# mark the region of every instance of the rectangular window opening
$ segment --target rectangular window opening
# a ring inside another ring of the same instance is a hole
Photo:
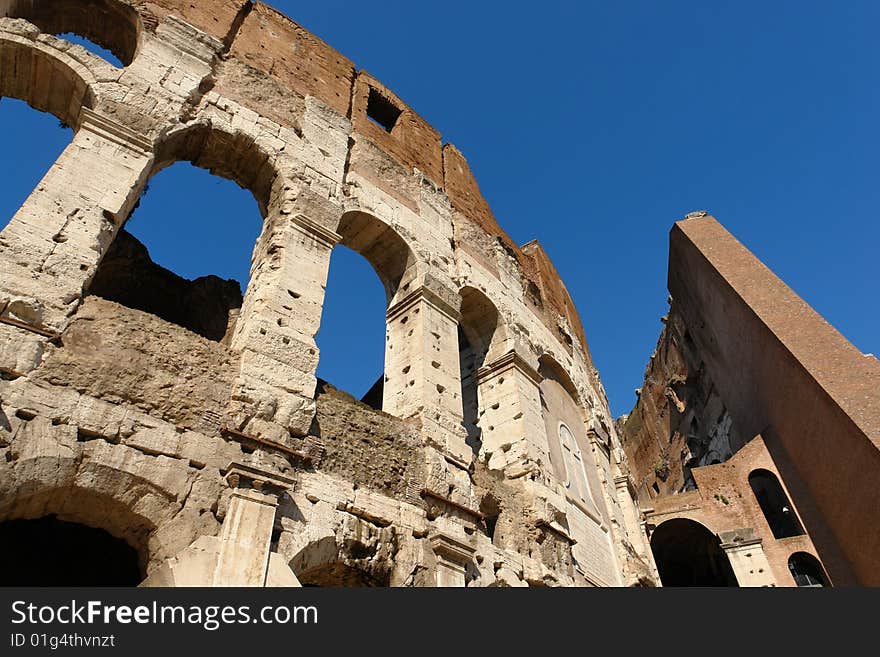
[[[388,133],[392,131],[403,111],[375,89],[370,88],[367,106],[367,114],[368,118],[381,127]]]

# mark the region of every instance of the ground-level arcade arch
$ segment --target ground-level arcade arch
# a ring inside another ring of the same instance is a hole
[[[61,520],[52,514],[37,519],[27,520],[10,520],[0,523],[0,558],[4,564],[16,564],[0,571],[0,586],[47,587],[56,586],[137,586],[143,579],[138,552],[124,540],[115,537],[106,531],[86,525]]]
[[[338,541],[336,535],[329,535],[310,541],[298,549],[287,564],[304,587],[386,587],[390,585],[391,571],[390,564],[384,560],[371,560],[370,550],[356,541]]]
[[[663,522],[652,533],[650,541],[651,548],[663,586],[718,587],[738,586],[736,577],[729,561],[721,546],[721,540],[701,523],[685,518],[675,518]]]

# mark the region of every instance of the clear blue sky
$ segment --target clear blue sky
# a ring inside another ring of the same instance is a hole
[[[502,226],[519,244],[537,238],[552,257],[577,304],[615,415],[629,411],[666,313],[667,234],[673,222],[692,210],[707,209],[864,352],[880,353],[878,183],[880,143],[879,4],[875,2],[543,2],[352,3],[330,0],[308,3],[277,0],[273,4],[385,82],[465,153]],[[157,175],[130,228],[147,243],[158,262],[188,277],[212,273],[244,281],[260,218],[253,198],[233,185],[183,164]],[[358,394],[363,393],[381,372],[384,298],[377,279],[358,256],[334,253],[324,325],[319,338],[323,358],[319,374]],[[5,100],[1,104],[0,223],[5,222],[71,137],[54,120]]]

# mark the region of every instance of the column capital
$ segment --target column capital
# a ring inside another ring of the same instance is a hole
[[[425,284],[410,293],[389,308],[386,315],[387,321],[392,321],[410,310],[423,301],[450,319],[453,323],[458,323],[461,317],[459,309],[452,304],[430,285]]]
[[[448,534],[439,532],[429,536],[429,542],[435,554],[440,557],[459,566],[464,567],[473,557],[476,549],[463,541]]]
[[[486,381],[512,369],[516,369],[523,374],[536,385],[540,385],[542,378],[537,370],[519,353],[515,350],[511,350],[496,360],[480,368],[477,373],[477,383],[481,384]]]
[[[276,473],[263,470],[244,464],[232,462],[226,468],[225,478],[230,487],[237,490],[252,490],[267,496],[278,496],[295,488],[296,480]]]
[[[331,249],[343,240],[342,236],[300,213],[289,216],[294,227],[307,236],[315,239],[328,248]]]
[[[129,149],[145,157],[153,154],[153,143],[151,139],[113,119],[91,109],[83,107],[78,118],[77,129],[85,130],[109,141]]]

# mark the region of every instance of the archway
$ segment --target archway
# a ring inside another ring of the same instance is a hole
[[[319,375],[360,398],[375,409],[385,409],[385,373],[389,346],[387,341],[385,315],[386,310],[406,295],[416,274],[416,261],[414,253],[405,240],[389,225],[372,215],[360,210],[344,213],[337,230],[341,240],[333,252],[317,341],[321,354],[318,371]],[[384,301],[378,288],[372,284],[373,274],[377,276],[384,293]]]
[[[10,97],[25,101],[35,109],[53,114],[66,126],[76,126],[82,107],[92,108],[94,104],[94,95],[89,85],[94,81],[89,70],[66,54],[53,49],[43,44],[0,38],[0,97]],[[37,85],[36,80],[42,80],[45,84]]]
[[[275,173],[266,156],[253,147],[242,147],[249,157],[241,158],[235,139],[203,124],[176,134],[157,147],[157,162],[139,203],[107,251],[89,287],[89,293],[134,309],[152,314],[211,340],[228,344],[232,337],[251,276],[253,251],[262,230],[271,197]]]
[[[0,586],[114,586],[135,587],[143,580],[138,552],[127,543],[103,530],[76,523],[59,520],[54,514],[32,520],[11,520],[0,523],[0,560],[8,566],[0,570]]]
[[[830,584],[821,564],[813,555],[805,552],[796,552],[789,557],[788,564],[789,570],[795,582],[798,587],[810,587],[814,588],[829,587]]]
[[[468,435],[467,441],[474,451],[478,453],[481,443],[481,430],[478,424],[480,413],[480,396],[478,388],[478,372],[487,362],[491,361],[490,352],[497,352],[496,346],[502,338],[499,328],[499,314],[493,303],[480,291],[472,287],[465,287],[460,291],[461,299],[461,316],[458,333],[463,423]],[[499,354],[492,353],[493,358]]]
[[[778,539],[802,535],[804,531],[785,492],[782,488],[776,476],[770,471],[760,469],[750,472],[748,479],[749,483],[774,537]]]
[[[321,538],[308,542],[298,549],[288,564],[303,587],[386,587],[390,585],[391,565],[386,559],[374,559],[377,546],[373,544],[369,547],[356,540],[344,540],[338,543],[335,535],[327,535]]]
[[[321,354],[316,376],[337,388],[345,391],[377,410],[381,410],[383,401],[386,292],[383,285],[368,261],[352,249],[340,245],[333,249],[321,316],[321,327],[315,339]]]
[[[738,584],[728,559],[721,548],[720,539],[700,523],[687,519],[679,518],[663,522],[653,533],[650,541],[651,547],[663,586],[670,587],[686,586],[695,587],[734,587]]]
[[[74,34],[90,41],[111,53],[125,66],[132,62],[137,52],[141,30],[141,20],[137,11],[129,4],[112,0],[0,0],[0,17],[21,18],[33,23],[45,34],[60,35]]]

